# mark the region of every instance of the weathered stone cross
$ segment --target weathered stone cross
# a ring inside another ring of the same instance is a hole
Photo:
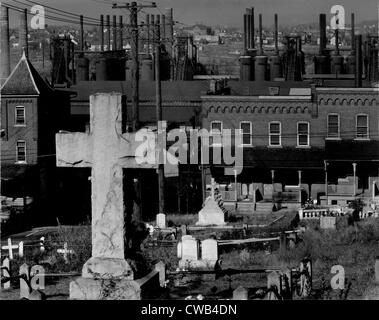
[[[98,93],[90,97],[90,133],[56,133],[56,150],[57,166],[64,167],[91,167],[92,199],[92,256],[83,267],[83,278],[105,279],[122,278],[133,279],[133,273],[125,258],[125,240],[123,182],[123,168],[155,168],[156,164],[137,164],[136,149],[142,143],[134,140],[136,133],[122,133],[122,127],[121,94],[115,93],[106,94]],[[147,153],[155,154],[155,136],[149,137],[147,142],[148,146]]]

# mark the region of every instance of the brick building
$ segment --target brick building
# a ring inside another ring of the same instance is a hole
[[[62,129],[69,129],[69,101],[70,97],[68,92],[53,89],[38,73],[24,54],[19,61],[1,88],[1,195],[6,203],[12,206],[11,199],[27,199],[24,204],[33,202],[39,209],[42,203],[48,204],[53,198],[50,193],[54,191],[53,184],[55,168],[55,133]]]
[[[237,178],[223,175],[223,165],[212,165],[208,168],[206,181],[210,183],[209,175],[215,176],[224,199],[234,206],[237,197],[239,211],[264,210],[271,210],[274,205],[276,208],[293,206],[297,207],[310,197],[322,203],[335,204],[343,204],[358,197],[369,202],[377,198],[379,175],[379,139],[378,88],[324,87],[317,88],[306,83],[300,88],[298,83],[276,83],[251,84],[252,95],[241,96],[233,94],[229,96],[214,95],[202,96],[202,126],[218,135],[221,129],[241,129],[243,133],[243,171]]]

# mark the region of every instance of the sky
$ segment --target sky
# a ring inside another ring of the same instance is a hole
[[[242,27],[242,16],[246,7],[254,7],[256,16],[262,12],[264,25],[272,25],[274,13],[278,13],[279,17],[279,24],[288,25],[317,22],[319,13],[326,13],[329,20],[331,16],[330,10],[333,5],[343,5],[345,9],[346,19],[346,23],[350,24],[350,16],[351,12],[355,12],[355,16],[356,22],[368,20],[378,20],[378,0],[265,0],[162,0],[154,1],[163,13],[165,8],[174,8],[174,19],[188,25],[200,22],[209,25],[214,25],[218,24],[238,27]],[[127,10],[111,9],[112,3],[116,2],[119,4],[130,1],[117,2],[116,0],[33,0],[36,2],[60,9],[97,18],[102,14],[109,14],[114,15],[127,14]],[[2,1],[19,7],[23,7],[21,3],[32,4],[24,0],[13,1],[13,0]],[[144,12],[158,14],[161,12],[157,9],[144,9]],[[136,2],[142,4],[149,4],[149,1],[144,0]],[[11,15],[11,25],[14,25],[13,20]]]

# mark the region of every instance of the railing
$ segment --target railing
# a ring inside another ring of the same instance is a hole
[[[316,208],[314,209],[299,209],[299,215],[300,219],[316,219],[322,216],[326,216],[330,215],[329,213],[329,209],[327,208]]]
[[[235,201],[235,191],[219,191],[219,193],[221,196],[223,201]],[[209,191],[207,191],[206,194],[207,197],[211,195],[211,192]]]

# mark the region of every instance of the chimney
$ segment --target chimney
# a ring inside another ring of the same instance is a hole
[[[356,55],[355,75],[355,87],[362,87],[362,72],[363,74],[362,65],[362,35],[356,35],[355,38],[355,48],[356,52],[355,57]]]
[[[123,50],[123,17],[121,14],[119,17],[119,27],[118,34],[119,38],[117,44],[118,44],[118,48],[119,50]]]
[[[166,19],[166,32],[167,44],[166,49],[170,56],[171,54],[172,56],[172,50],[174,38],[173,29],[174,22],[173,19],[173,9],[171,8],[167,8],[166,11],[165,15]]]
[[[248,24],[248,16],[249,15],[245,14],[243,16],[243,33],[244,39],[243,37],[244,43],[244,53],[245,55],[249,46],[248,45],[249,40],[248,37],[248,30],[247,26]]]
[[[166,19],[165,15],[161,15],[161,28],[160,32],[161,34],[161,38],[164,44],[165,44],[166,38]]]
[[[250,44],[250,48],[254,49],[255,47],[255,33],[254,16],[254,7],[251,8],[250,19],[250,41],[249,39]]]
[[[262,18],[262,14],[259,14],[259,55],[262,56],[264,55],[263,48],[263,35]]]
[[[326,31],[326,14],[320,14],[319,18],[320,36],[319,54],[324,56],[325,52],[327,40]]]
[[[24,9],[22,13],[20,15],[19,36],[19,47],[21,51],[21,56],[24,51],[25,53],[25,55],[28,59],[28,36],[27,17],[27,9]]]
[[[6,79],[10,74],[10,54],[9,31],[9,7],[0,6],[0,44],[1,48],[0,63],[0,79]]]
[[[107,45],[107,51],[110,51],[111,43],[111,38],[110,21],[110,15],[106,15],[106,27],[107,31],[106,35],[107,35],[106,41]]]
[[[84,43],[84,28],[83,15],[80,15],[80,50],[83,51],[84,51],[85,48]]]
[[[352,53],[355,54],[355,14],[353,13],[351,13],[351,41]]]
[[[113,51],[117,50],[117,19],[116,15],[113,15],[113,28],[112,26],[113,32],[113,42],[112,49]]]
[[[251,14],[250,9],[246,9],[246,20],[247,40],[247,50],[251,48],[251,20],[250,18]]]
[[[104,15],[101,15],[100,18],[100,28],[101,44],[101,51],[104,51]]]
[[[274,35],[275,51],[275,55],[278,55],[279,54],[278,43],[278,14],[275,14],[274,16],[274,20],[275,28]]]

